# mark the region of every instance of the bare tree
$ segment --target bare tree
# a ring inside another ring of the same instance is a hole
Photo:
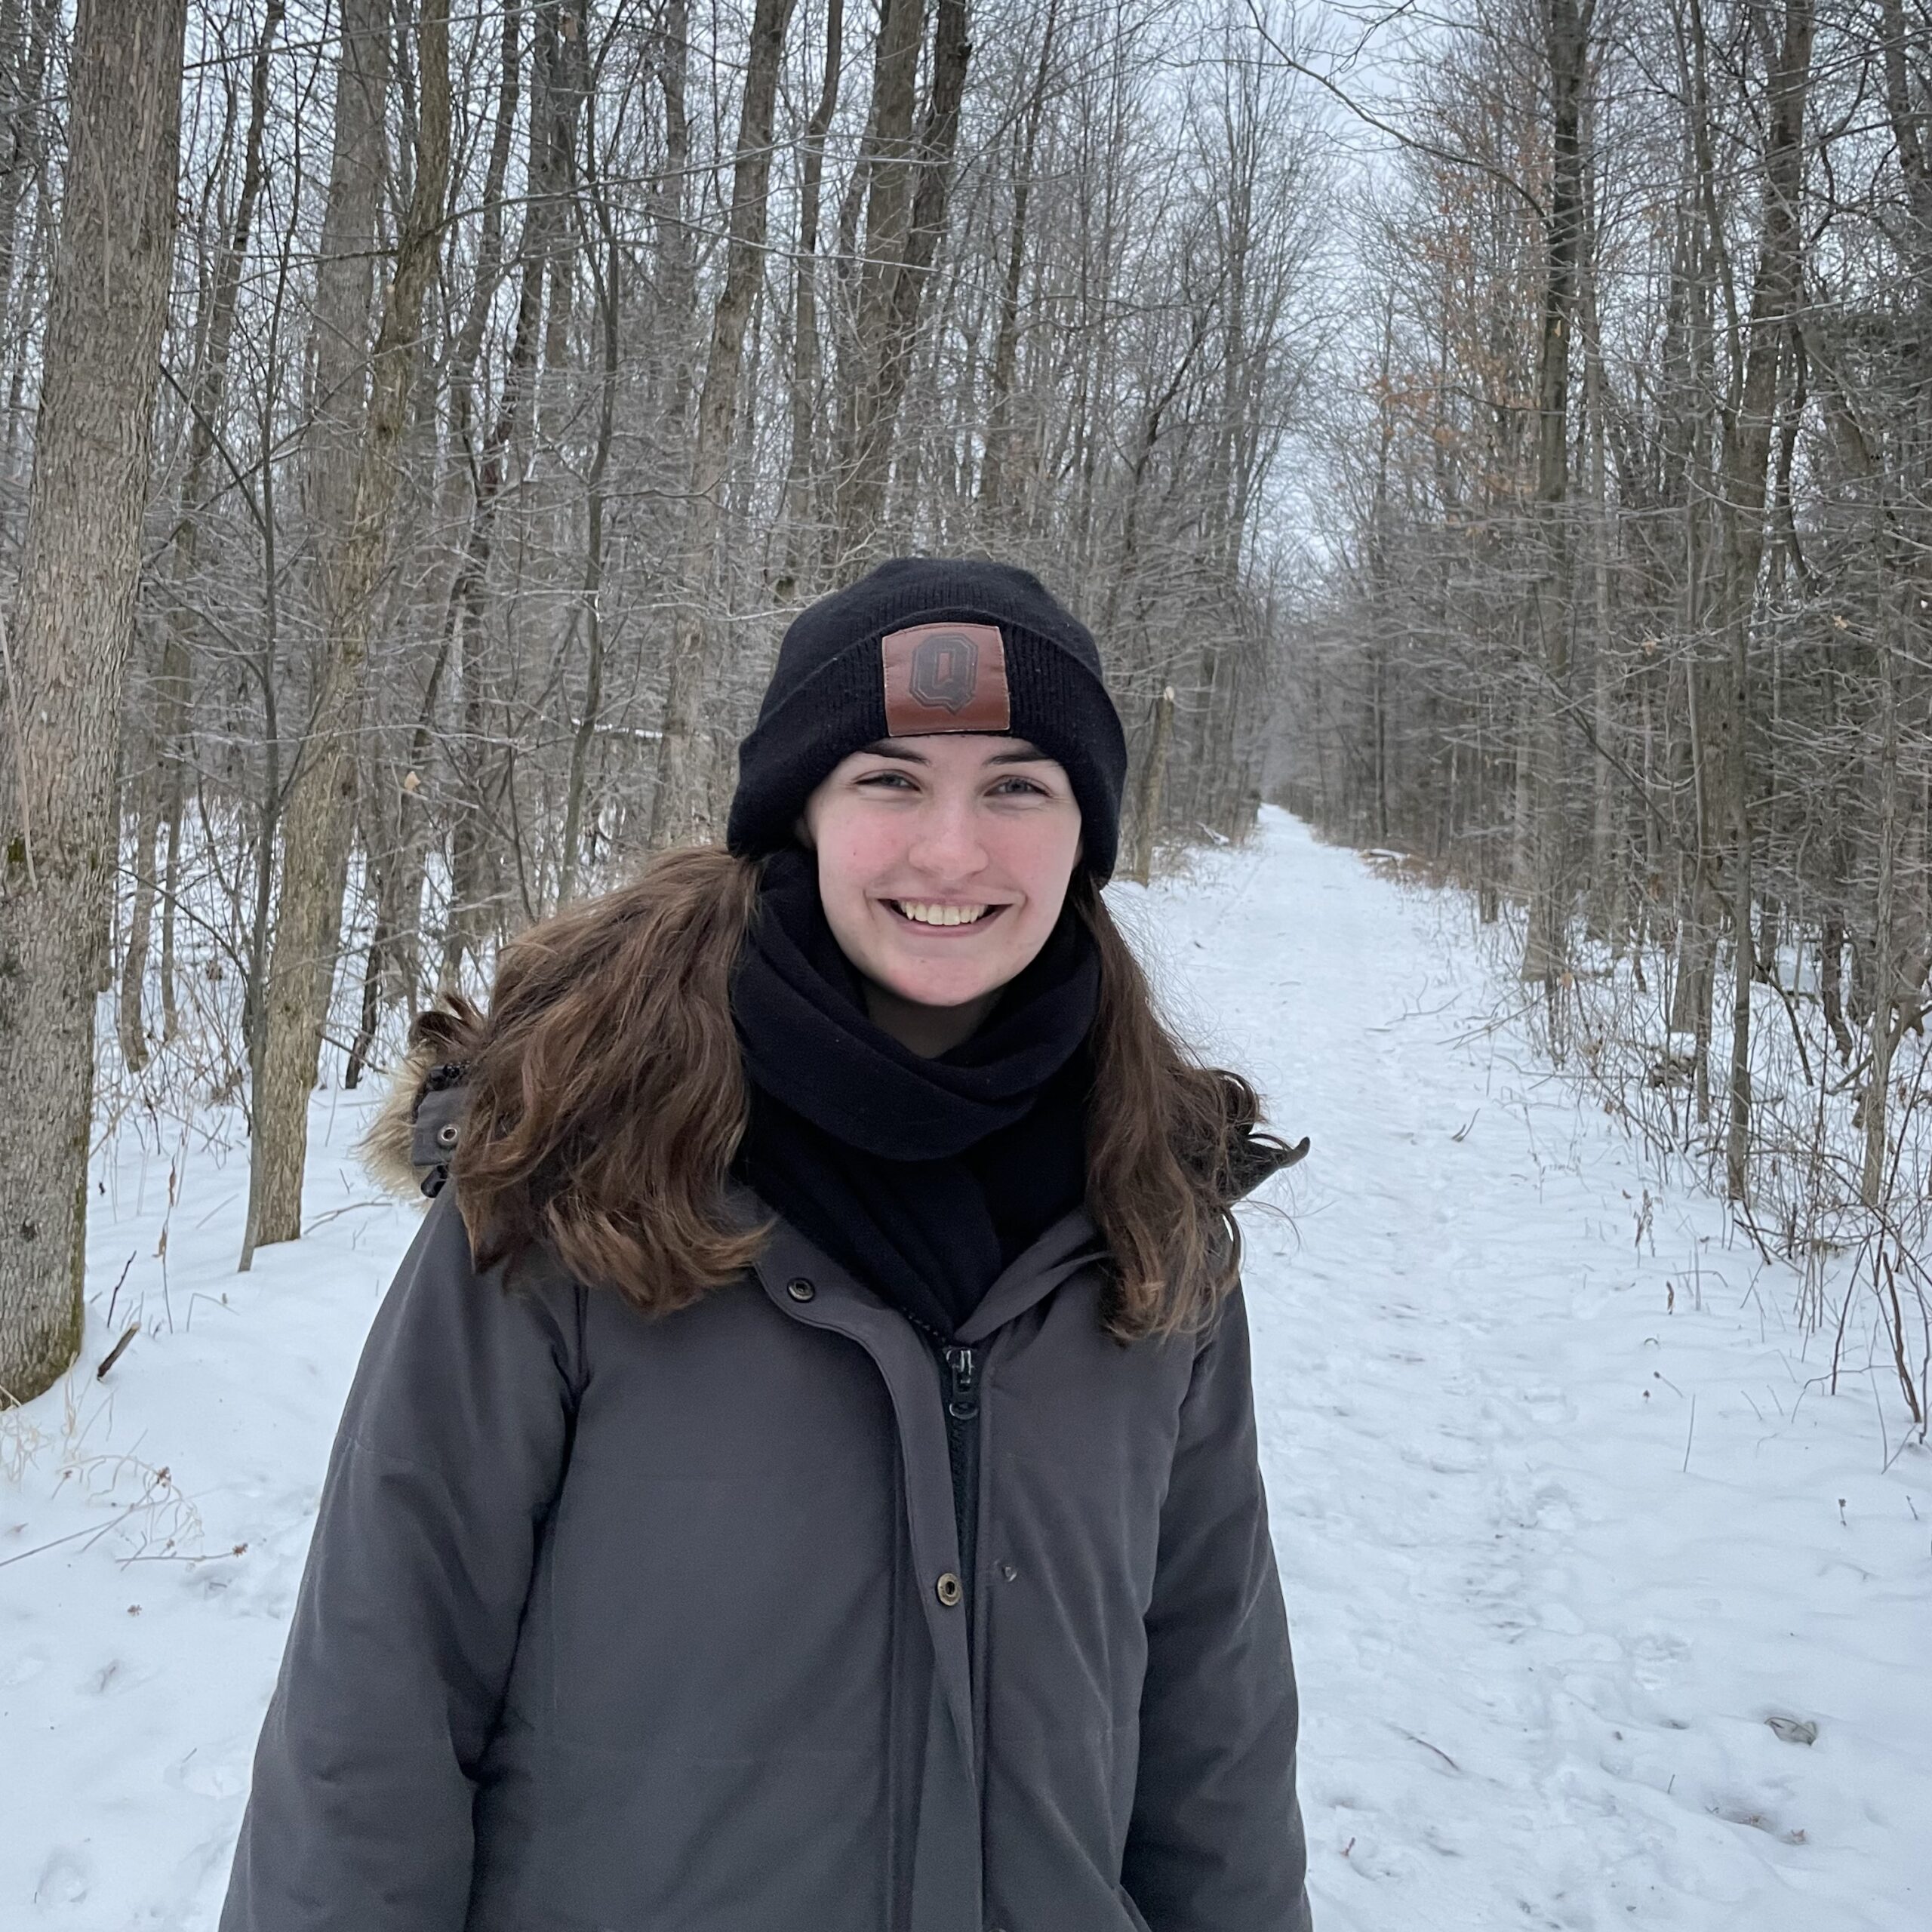
[[[835,540],[840,558],[866,558],[877,549],[900,408],[909,378],[925,291],[946,222],[961,106],[971,54],[967,0],[936,0],[927,98],[915,129],[924,0],[885,0],[875,57],[871,138],[865,165],[867,187],[864,252],[849,366],[841,373],[845,432],[839,472]]]
[[[186,762],[182,743],[192,706],[192,583],[200,557],[200,531],[229,377],[240,285],[265,177],[263,153],[272,53],[285,14],[285,0],[268,0],[252,64],[241,181],[231,232],[222,239],[202,326],[195,331],[200,352],[189,397],[188,445],[171,543],[174,601],[166,614],[161,660],[155,677],[157,766],[144,784],[134,848],[134,890],[120,974],[118,1029],[123,1057],[137,1070],[148,1057],[143,1011],[152,911],[158,886],[165,881],[161,976],[165,1038],[172,1037],[176,1025],[173,935]],[[165,826],[167,841],[164,872],[158,879],[154,849]]]
[[[1777,408],[1780,371],[1797,313],[1801,274],[1799,195],[1804,162],[1804,125],[1814,34],[1812,0],[1786,0],[1780,42],[1767,59],[1768,122],[1764,145],[1761,229],[1743,356],[1734,358],[1736,383],[1725,413],[1721,462],[1725,515],[1724,589],[1729,690],[1725,695],[1724,782],[1731,823],[1731,924],[1734,957],[1732,1032],[1725,1162],[1727,1195],[1735,1201],[1747,1198],[1751,1115],[1750,1035],[1754,953],[1753,776],[1748,743],[1752,714],[1752,638],[1764,548],[1768,467]]]
[[[709,771],[699,752],[698,704],[711,669],[712,626],[709,620],[721,524],[721,494],[737,419],[746,329],[758,281],[767,226],[771,137],[779,63],[793,0],[758,0],[752,23],[734,169],[726,272],[714,309],[709,354],[700,399],[679,571],[681,601],[669,663],[651,821],[651,841],[657,847],[681,843],[707,829]]]
[[[8,716],[0,774],[0,1171],[7,1177],[7,1210],[0,1220],[0,1401],[23,1401],[40,1392],[72,1361],[81,1340],[96,993],[108,976],[107,937],[115,838],[112,811],[121,689],[131,641],[141,518],[149,485],[152,418],[173,248],[186,0],[81,0],[75,24],[63,217],[47,332],[17,635],[5,665]]]
[[[354,464],[347,524],[340,543],[322,560],[321,605],[329,626],[320,654],[312,713],[282,809],[283,839],[280,909],[266,992],[264,1038],[256,1094],[248,1220],[242,1263],[246,1268],[259,1245],[299,1238],[308,1108],[334,964],[355,786],[352,734],[360,706],[374,594],[384,558],[425,294],[434,271],[450,165],[450,97],[447,0],[422,0],[416,24],[418,100],[412,191],[400,229],[374,350],[365,432]]]

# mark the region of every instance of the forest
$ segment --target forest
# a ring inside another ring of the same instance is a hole
[[[1265,798],[1426,883],[1464,888],[1548,1045],[1662,1155],[1700,1168],[1769,1251],[1819,1261],[1810,1319],[1829,1325],[1846,1278],[1877,1294],[1903,1394],[1924,1427],[1932,672],[1925,654],[1932,480],[1932,18],[1922,0],[1453,0],[1441,10],[1244,0],[0,0],[0,1400],[26,1401],[64,1371],[79,1344],[88,1148],[114,1132],[245,1140],[249,1204],[238,1261],[298,1236],[311,1092],[379,1077],[414,1010],[440,986],[481,988],[504,937],[659,849],[717,835],[742,735],[789,617],[883,555],[998,555],[1035,568],[1099,635],[1132,754],[1123,871],[1135,878],[1249,835]]]
[[[1350,100],[1391,134],[1386,165],[1360,192],[1349,231],[1355,324],[1321,422],[1320,557],[1282,638],[1283,798],[1331,833],[1468,888],[1533,1002],[1549,1048],[1662,1155],[1702,1172],[1763,1251],[1805,1271],[1804,1318],[1843,1335],[1851,1304],[1877,1296],[1888,1380],[1923,1433],[1927,1384],[1927,967],[1932,952],[1932,16],[1918,0],[1543,1],[1465,5],[1431,32],[1429,60],[1404,62],[1398,101]]]

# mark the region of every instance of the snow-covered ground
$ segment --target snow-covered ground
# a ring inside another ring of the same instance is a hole
[[[1315,1146],[1278,1192],[1290,1214],[1251,1217],[1250,1278],[1265,1454],[1306,1712],[1303,1777],[1317,1921],[1323,1932],[1635,1926],[1803,1932],[1923,1932],[1932,1915],[1932,1455],[1901,1444],[1881,1378],[1861,1371],[1831,1395],[1792,1315],[1796,1281],[1730,1236],[1714,1202],[1660,1191],[1619,1134],[1510,1032],[1484,1030],[1489,999],[1451,902],[1402,891],[1273,812],[1253,846],[1203,861],[1189,881],[1118,896],[1186,1023],[1261,1079],[1283,1128]],[[211,1928],[334,1420],[365,1331],[414,1218],[375,1195],[349,1152],[368,1102],[330,1092],[315,1101],[307,1238],[234,1274],[247,1177],[241,1157],[192,1132],[158,1158],[124,1131],[100,1157],[93,1203],[88,1349],[67,1386],[0,1422],[0,1932],[27,1927]],[[139,1331],[103,1382],[94,1369],[131,1322]]]

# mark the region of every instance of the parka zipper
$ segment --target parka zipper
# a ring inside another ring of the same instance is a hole
[[[980,1470],[978,1362],[976,1349],[948,1339],[940,1330],[903,1309],[900,1312],[933,1349],[940,1368],[955,1511],[962,1606],[966,1614],[968,1655],[971,1655]]]
[[[980,1469],[979,1401],[976,1351],[971,1346],[951,1343],[943,1346],[940,1359],[946,1372],[946,1426],[954,1495],[964,1605],[966,1612],[969,1656],[971,1653],[976,1577],[976,1551]]]

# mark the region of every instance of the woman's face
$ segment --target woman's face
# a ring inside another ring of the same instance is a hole
[[[846,956],[886,1001],[873,1004],[873,1019],[904,1038],[893,1011],[899,1005],[953,1011],[960,1023],[941,1031],[966,1038],[1004,986],[1035,957],[1057,923],[1081,848],[1081,817],[1065,768],[1020,739],[988,734],[947,734],[884,740],[844,759],[810,797],[801,829],[817,855],[820,892],[829,926]],[[940,1052],[928,1023],[913,1050]]]

